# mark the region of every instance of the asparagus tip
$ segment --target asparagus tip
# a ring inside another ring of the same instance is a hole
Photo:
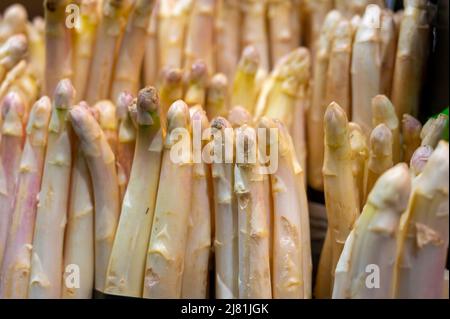
[[[4,52],[0,52],[0,57],[5,56],[8,60],[9,64],[15,64],[26,55],[28,48],[28,40],[24,34],[17,34],[9,37],[6,41],[2,50]],[[12,65],[8,66],[11,67]]]
[[[240,63],[240,68],[247,73],[253,74],[256,73],[259,67],[260,61],[260,57],[259,53],[255,47],[250,45],[246,47],[245,47],[242,53],[242,57]]]
[[[35,102],[30,112],[30,116],[27,125],[26,130],[27,134],[31,134],[32,128],[42,128],[47,125],[51,110],[51,102],[49,96],[43,96]]]
[[[137,122],[142,125],[151,125],[155,122],[153,122],[152,114],[156,113],[159,107],[159,99],[158,92],[156,88],[151,86],[147,86],[139,91],[137,99]]]
[[[211,122],[211,128],[214,130],[221,131],[226,128],[231,128],[231,126],[229,122],[223,117],[219,117],[221,116],[214,118]]]
[[[75,90],[70,80],[68,79],[64,79],[60,81],[59,81],[55,89],[54,94],[54,103],[56,108],[59,109],[67,109],[72,106],[71,105],[75,96]]]
[[[130,92],[124,91],[119,94],[117,101],[117,117],[122,120],[125,119],[128,112],[129,105],[133,102],[133,97]]]
[[[392,151],[392,134],[390,129],[386,125],[382,123],[373,129],[370,136],[370,142],[371,148],[375,153],[389,155]]]
[[[402,131],[405,136],[412,136],[412,135],[416,136],[420,136],[420,132],[422,128],[422,126],[420,122],[414,117],[408,114],[404,114],[402,120]]]
[[[188,75],[188,80],[189,82],[200,83],[206,83],[207,79],[208,72],[206,63],[205,62],[201,60],[196,60],[191,66],[190,71]]]
[[[410,165],[411,170],[415,176],[419,175],[423,170],[430,157],[433,152],[433,148],[427,144],[416,149],[411,158]]]
[[[162,81],[168,85],[176,85],[180,84],[182,80],[183,74],[181,70],[177,68],[164,68],[162,72]]]
[[[348,122],[347,117],[345,112],[336,102],[332,102],[328,107],[325,113],[324,119],[325,135],[326,140],[329,145],[339,145],[344,142],[347,137],[348,127]]]
[[[168,127],[168,131],[170,132],[175,129],[178,128],[184,128],[188,127],[189,120],[190,118],[189,113],[189,109],[187,105],[184,101],[180,100],[176,100],[170,107],[167,114]]]
[[[243,125],[246,124],[250,125],[252,122],[252,117],[250,113],[244,108],[240,106],[235,106],[229,111],[228,115],[228,119],[232,127],[238,127]]]
[[[25,109],[24,102],[22,98],[17,92],[11,91],[4,97],[1,109],[3,119],[4,118],[6,118],[7,114],[11,112],[14,112],[21,117],[24,115]]]

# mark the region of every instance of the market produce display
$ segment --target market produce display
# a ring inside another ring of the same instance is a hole
[[[426,0],[404,0],[404,10],[393,12],[383,1],[355,0],[43,0],[43,16],[29,20],[25,6],[12,4],[0,16],[0,298],[51,298],[84,299],[113,296],[145,298],[223,299],[396,298],[448,298],[448,272],[446,268],[449,239],[449,149],[444,138],[449,116],[443,113],[423,123],[418,121],[427,63],[430,39],[430,6]],[[314,277],[309,191],[324,192],[327,228]]]

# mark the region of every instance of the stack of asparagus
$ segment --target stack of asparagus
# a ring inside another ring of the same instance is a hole
[[[424,1],[405,1],[407,7],[396,28],[394,13],[384,10],[381,1],[213,0],[45,0],[45,18],[28,22],[26,11],[20,4],[8,7],[0,21],[0,202],[0,298],[90,298],[94,290],[113,295],[154,298],[312,298],[312,273],[309,217],[305,183],[325,191],[329,227],[320,262],[315,297],[384,297],[388,294],[365,294],[352,287],[360,281],[361,262],[376,259],[377,246],[360,239],[370,235],[366,217],[398,200],[397,211],[404,212],[404,223],[392,222],[388,248],[398,259],[391,276],[382,280],[395,297],[407,296],[417,286],[404,269],[406,255],[416,248],[409,235],[416,228],[419,247],[439,246],[439,262],[422,261],[411,268],[421,272],[443,266],[448,239],[448,227],[436,230],[433,222],[416,217],[413,195],[406,210],[409,192],[399,199],[395,187],[386,190],[386,183],[392,183],[406,191],[404,174],[394,164],[411,161],[410,172],[432,188],[427,198],[437,202],[446,194],[441,182],[426,182],[433,174],[424,172],[444,146],[436,148],[447,119],[442,116],[422,126],[415,118],[426,51],[427,28]],[[415,296],[437,296],[440,274],[426,292]],[[80,15],[68,19],[68,4],[78,5]],[[435,216],[448,216],[448,206],[437,205]],[[214,273],[214,290],[209,290],[210,271]]]

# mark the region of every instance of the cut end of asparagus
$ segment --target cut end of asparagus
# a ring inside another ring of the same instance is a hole
[[[376,95],[372,100],[372,107],[373,125],[376,126],[381,123],[385,123],[391,130],[398,128],[399,123],[394,106],[388,98],[384,95]]]
[[[388,155],[392,154],[392,134],[390,129],[384,124],[380,124],[374,128],[370,136],[370,146],[372,153],[380,155],[384,155],[388,156]]]
[[[24,58],[27,53],[28,47],[28,42],[26,36],[22,34],[18,34],[10,37],[7,40],[0,49],[0,65],[2,65],[8,69],[10,69],[22,59]]]
[[[256,74],[259,68],[260,62],[260,57],[259,53],[255,47],[253,46],[246,46],[242,52],[242,56],[239,63],[239,69],[246,73],[251,74]]]
[[[75,97],[75,90],[70,80],[68,79],[64,79],[59,82],[58,83],[56,89],[55,87],[54,96],[54,105],[56,109],[66,110],[70,108],[72,105],[73,101]]]
[[[188,128],[190,119],[189,109],[186,103],[181,100],[177,100],[171,105],[167,114],[168,128],[169,135],[174,129],[181,128]]]
[[[245,124],[250,125],[252,124],[252,115],[244,108],[240,106],[235,106],[229,111],[228,115],[228,119],[230,123],[233,128],[239,127]]]
[[[325,140],[327,145],[336,147],[344,144],[348,137],[348,122],[347,117],[345,112],[336,102],[332,102],[328,107],[325,113],[324,120],[325,136]]]
[[[117,100],[117,117],[119,120],[123,120],[127,117],[128,113],[128,109],[133,100],[133,96],[129,92],[125,91],[121,93],[120,93]]]
[[[137,123],[140,125],[152,125],[154,122],[153,116],[157,116],[159,107],[159,97],[157,89],[154,87],[149,86],[140,90],[138,94],[137,103]]]
[[[407,141],[415,139],[420,138],[420,133],[422,129],[422,126],[420,122],[414,117],[408,114],[404,114],[403,116],[402,123],[402,128],[403,138]]]
[[[407,164],[403,163],[400,163],[386,171],[377,181],[374,186],[368,197],[368,202],[381,209],[392,210],[400,214],[403,213],[407,206],[411,189],[411,178],[409,173]]]
[[[433,152],[433,148],[432,147],[428,145],[423,145],[425,146],[420,146],[413,154],[410,163],[410,168],[412,173],[416,176],[422,173],[424,168]]]

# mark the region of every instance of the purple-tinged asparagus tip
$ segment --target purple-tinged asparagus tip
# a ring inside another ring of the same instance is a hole
[[[159,97],[157,89],[154,87],[149,86],[144,88],[139,91],[137,99],[137,122],[142,125],[151,125],[154,123],[152,115],[156,115],[159,107]]]
[[[416,149],[411,158],[410,165],[411,170],[415,176],[419,175],[423,170],[433,152],[433,148],[427,144]]]
[[[64,79],[60,81],[59,81],[55,89],[54,94],[54,104],[56,109],[69,109],[73,104],[73,103],[75,96],[75,90],[70,80],[68,79]]]
[[[7,94],[4,98],[2,102],[1,113],[2,111],[2,117],[5,118],[9,112],[15,112],[21,117],[23,116],[25,111],[25,107],[24,102],[21,96],[16,92],[12,91]]]
[[[373,129],[370,138],[370,148],[374,153],[379,154],[388,155],[392,153],[392,134],[390,129],[384,124],[380,124]]]
[[[241,126],[245,124],[251,125],[252,123],[252,115],[244,108],[240,106],[235,106],[229,111],[228,115],[228,119],[232,127],[237,127]]]
[[[130,104],[131,104],[133,100],[133,96],[129,92],[125,91],[119,94],[117,102],[117,115],[118,119],[122,120],[125,119],[128,113],[128,108]]]

